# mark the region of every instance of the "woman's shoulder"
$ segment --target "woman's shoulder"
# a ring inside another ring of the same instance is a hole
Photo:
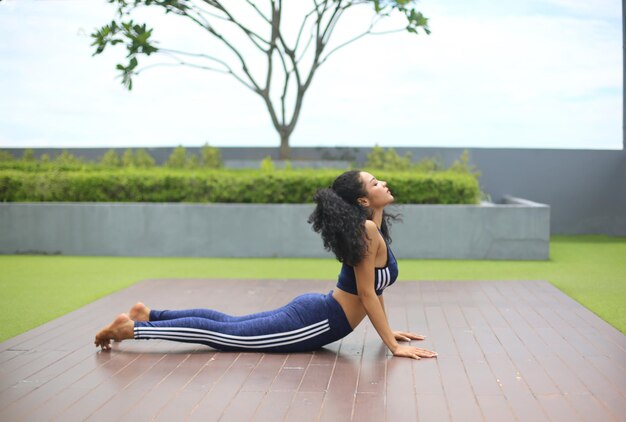
[[[377,243],[377,241],[379,237],[379,230],[376,224],[376,223],[371,220],[366,220],[364,224],[365,225],[365,229],[367,236],[369,239],[368,243]]]
[[[365,220],[364,224],[367,232],[376,232],[378,231],[378,227],[377,227],[375,222],[371,220]]]

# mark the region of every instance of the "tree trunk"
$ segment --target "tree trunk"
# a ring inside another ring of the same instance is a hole
[[[282,160],[290,159],[290,151],[289,140],[290,134],[285,132],[280,132],[280,140],[281,140],[280,144],[279,159]]]

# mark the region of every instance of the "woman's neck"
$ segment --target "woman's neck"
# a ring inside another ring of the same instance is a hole
[[[381,229],[382,225],[383,209],[374,209],[373,212],[371,220],[376,224],[379,229]]]

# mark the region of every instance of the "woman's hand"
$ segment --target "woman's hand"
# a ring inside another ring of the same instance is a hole
[[[392,352],[394,356],[407,357],[415,359],[428,358],[436,357],[437,353],[436,352],[411,346],[398,345]]]
[[[393,334],[396,340],[399,341],[421,340],[425,340],[425,336],[412,333],[408,332],[397,331],[393,331]]]

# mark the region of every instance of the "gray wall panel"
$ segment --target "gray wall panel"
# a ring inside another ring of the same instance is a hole
[[[225,257],[333,257],[323,247],[321,238],[306,221],[314,206],[310,204],[170,204],[122,203],[0,203],[0,254],[25,253],[103,256],[202,256]],[[392,225],[393,249],[399,258],[512,259],[549,259],[550,208],[543,204],[525,204],[475,206],[467,205],[404,205],[392,207],[402,214],[403,221]]]

